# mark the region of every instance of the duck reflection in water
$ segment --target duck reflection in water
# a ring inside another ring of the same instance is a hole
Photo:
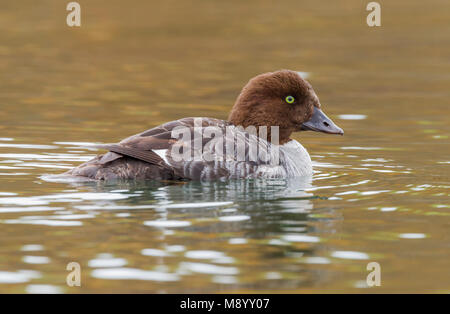
[[[122,199],[105,201],[100,207],[97,201],[92,209],[110,211],[116,209],[130,214],[129,219],[142,221],[147,228],[140,229],[133,240],[140,239],[144,248],[150,247],[159,250],[166,248],[179,247],[183,248],[181,252],[148,260],[146,267],[165,267],[181,273],[180,281],[186,276],[202,281],[206,275],[220,275],[220,271],[229,272],[227,278],[236,282],[225,286],[218,285],[218,289],[243,288],[257,289],[268,286],[279,289],[304,286],[326,278],[328,272],[315,267],[307,261],[320,256],[326,248],[319,235],[336,233],[338,215],[332,208],[324,207],[314,208],[314,202],[321,202],[320,197],[307,192],[312,185],[311,177],[286,180],[239,180],[224,182],[118,182],[114,183],[102,182],[90,182],[82,183],[82,187],[98,192],[119,193],[126,197]],[[317,218],[325,213],[327,218]],[[209,253],[212,259],[207,259]],[[193,255],[201,259],[196,260]]]

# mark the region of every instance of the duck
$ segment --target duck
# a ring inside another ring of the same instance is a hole
[[[249,179],[260,178],[277,179],[310,176],[313,172],[311,159],[306,149],[297,141],[291,137],[294,132],[311,131],[342,135],[344,131],[325,115],[318,97],[311,85],[299,72],[288,70],[279,70],[258,75],[248,81],[239,94],[226,120],[204,117],[188,117],[168,122],[127,138],[117,143],[96,145],[94,147],[108,151],[62,174],[89,180],[173,180],[177,181],[190,180],[206,180]]]

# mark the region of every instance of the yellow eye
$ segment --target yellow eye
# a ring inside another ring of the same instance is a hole
[[[285,99],[285,101],[289,104],[290,104],[294,103],[295,99],[293,96],[287,96]]]

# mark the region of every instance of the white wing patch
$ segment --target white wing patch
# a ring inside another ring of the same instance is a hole
[[[162,158],[167,165],[171,165],[170,164],[167,159],[166,155],[167,149],[160,149],[158,150],[154,150],[152,151],[156,153],[156,154]]]

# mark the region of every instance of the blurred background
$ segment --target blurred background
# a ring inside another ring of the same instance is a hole
[[[450,292],[449,255],[449,195],[450,1],[440,0],[381,1],[381,27],[367,27],[367,1],[349,0],[335,2],[250,0],[246,1],[151,1],[81,0],[81,27],[67,27],[67,1],[2,1],[0,22],[0,292],[362,292]],[[114,142],[167,121],[189,116],[226,117],[242,87],[255,75],[282,68],[306,72],[326,112],[346,132],[344,137],[305,133],[294,135],[311,153],[316,172],[312,182],[281,183],[189,184],[165,186],[124,184],[120,186],[51,183],[40,179],[43,174],[59,173],[93,157],[98,152],[84,148],[83,143]],[[73,260],[82,264],[83,286],[71,288],[65,285],[65,265]],[[382,264],[382,287],[366,288],[366,264],[372,260]]]

